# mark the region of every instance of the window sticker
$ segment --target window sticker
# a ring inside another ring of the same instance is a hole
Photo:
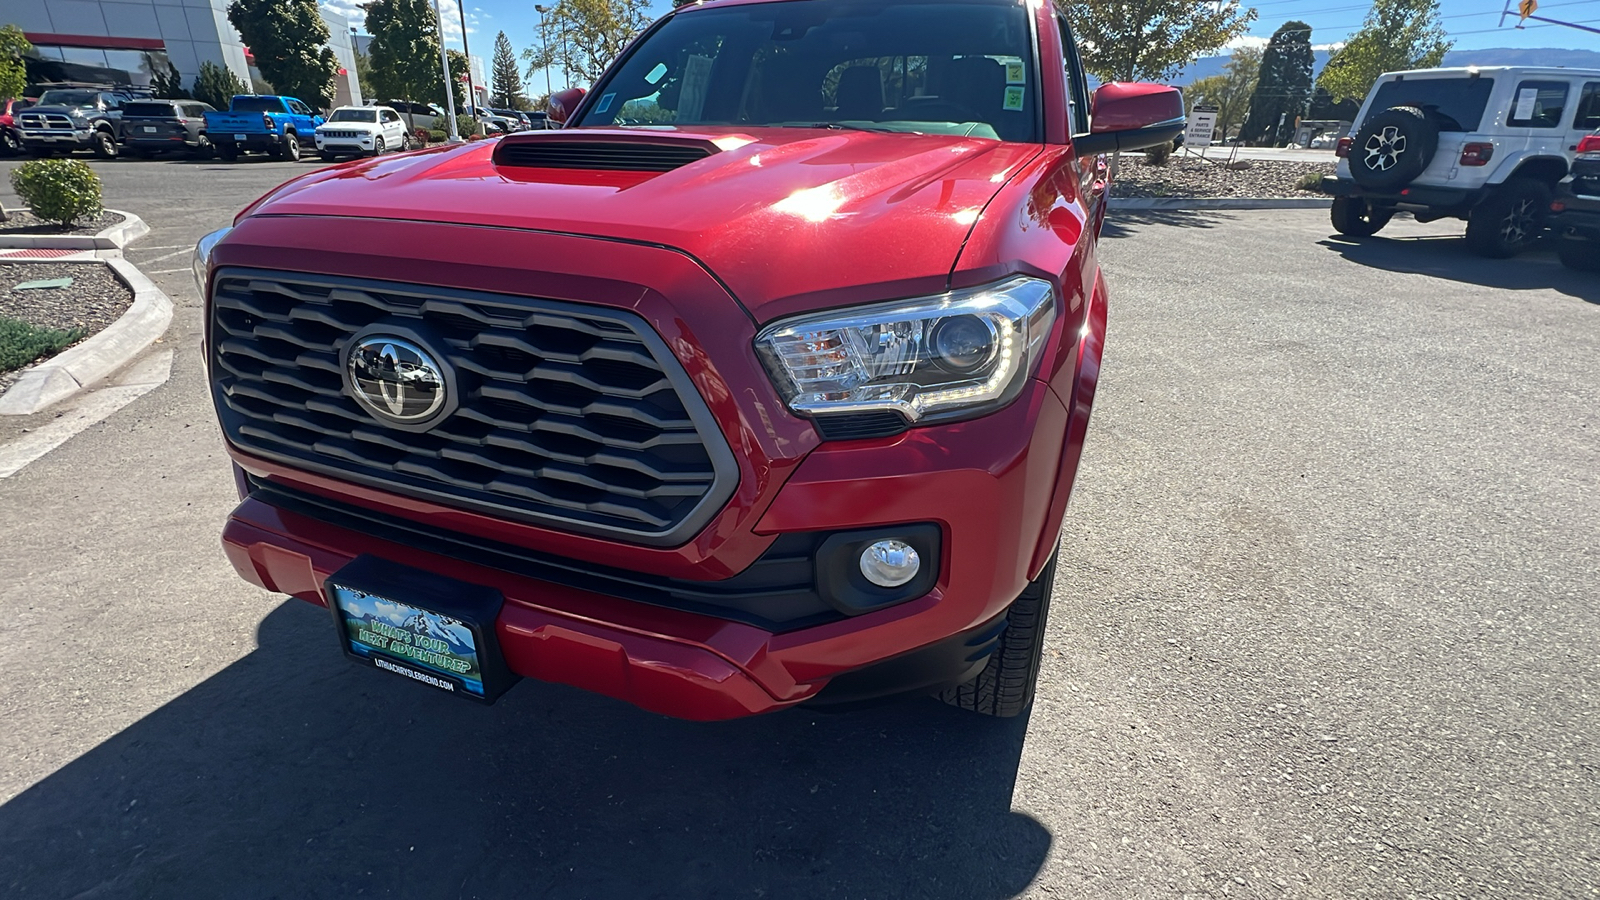
[[[1008,85],[1018,85],[1025,84],[1025,66],[1021,60],[1006,63],[1006,76]]]
[[[1006,87],[1003,108],[1009,111],[1018,111],[1024,109],[1024,89],[1019,86]]]
[[[1538,95],[1538,88],[1521,88],[1519,92],[1513,118],[1517,120],[1527,120],[1532,119]]]
[[[605,114],[610,110],[616,94],[612,92],[603,95],[600,100],[595,109],[595,114]]]

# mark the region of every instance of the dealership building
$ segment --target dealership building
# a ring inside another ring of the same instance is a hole
[[[17,24],[35,48],[27,64],[30,85],[58,82],[89,82],[149,86],[152,74],[169,63],[178,69],[185,87],[190,87],[203,61],[226,67],[248,85],[265,86],[247,48],[226,17],[228,0],[3,0],[0,24]],[[347,19],[323,8],[320,12],[330,31],[329,47],[333,50],[340,68],[335,78],[335,105],[358,105],[362,102]]]

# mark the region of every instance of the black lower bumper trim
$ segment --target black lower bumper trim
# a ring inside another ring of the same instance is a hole
[[[804,705],[832,710],[841,710],[906,696],[927,694],[965,682],[977,676],[997,647],[1006,625],[1006,613],[977,627],[907,653],[834,677],[823,690]]]

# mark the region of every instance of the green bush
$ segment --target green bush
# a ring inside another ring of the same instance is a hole
[[[84,336],[81,329],[63,330],[42,328],[14,319],[0,317],[0,373],[6,372],[23,367],[41,358],[54,355]]]
[[[91,167],[82,161],[67,159],[39,159],[23,163],[9,174],[13,189],[36,217],[69,227],[78,220],[95,218],[102,210],[101,182]]]
[[[428,132],[428,142],[433,143],[440,143],[445,142],[448,138],[447,133],[441,129],[434,129]]]
[[[1322,182],[1324,177],[1321,173],[1315,172],[1307,172],[1300,177],[1295,186],[1297,190],[1306,191],[1320,191]]]
[[[1175,148],[1172,141],[1145,149],[1146,164],[1153,166],[1166,166]]]

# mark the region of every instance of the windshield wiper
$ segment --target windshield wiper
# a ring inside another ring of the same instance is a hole
[[[838,122],[818,122],[795,127],[837,130],[845,130],[878,133],[896,133],[893,129],[857,125]]]

